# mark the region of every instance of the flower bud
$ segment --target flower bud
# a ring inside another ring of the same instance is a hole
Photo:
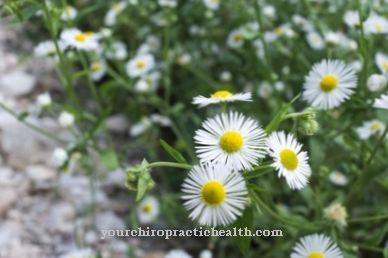
[[[374,92],[379,91],[385,88],[387,84],[387,79],[385,76],[378,74],[373,74],[368,78],[367,82],[367,86],[370,91]]]

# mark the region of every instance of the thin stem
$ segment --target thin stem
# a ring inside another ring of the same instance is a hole
[[[388,125],[387,125],[383,133],[379,139],[369,158],[366,163],[366,165],[369,165],[376,153],[378,149],[382,143],[386,136],[388,132]]]
[[[172,167],[177,168],[188,169],[188,170],[192,169],[192,166],[187,164],[182,164],[170,162],[156,162],[148,164],[147,168],[160,167]]]
[[[182,66],[191,72],[199,78],[205,82],[215,90],[219,89],[219,85],[212,79],[206,74],[200,70],[195,67],[195,66],[186,65]]]
[[[349,223],[360,222],[373,220],[377,220],[386,219],[388,218],[388,214],[383,214],[385,215],[378,215],[369,217],[355,218],[347,220],[348,222]]]
[[[67,144],[71,142],[67,140],[61,138],[56,135],[46,131],[30,123],[24,119],[22,120],[20,120],[18,114],[12,110],[10,109],[2,103],[0,101],[0,107],[6,111],[17,119],[22,123],[39,133],[59,142]]]
[[[362,10],[360,0],[356,0],[357,9],[359,17],[360,23],[359,30],[360,28],[360,51],[363,58],[363,69],[362,80],[359,84],[367,86],[368,69],[369,63],[368,65],[369,60],[367,52],[367,46],[365,38],[364,28],[362,22],[361,24],[362,18]]]

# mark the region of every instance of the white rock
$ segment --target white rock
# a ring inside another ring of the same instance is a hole
[[[17,193],[15,189],[10,187],[3,187],[5,188],[0,187],[0,215],[1,215],[9,209],[17,199]]]
[[[15,185],[13,178],[15,172],[10,168],[6,167],[1,167],[0,170],[0,187],[8,186],[12,186]]]
[[[35,77],[21,70],[16,70],[16,69],[6,74],[0,78],[0,89],[5,96],[16,97],[25,95],[31,92],[33,89],[36,83],[36,81]]]
[[[123,219],[122,219],[112,212],[111,211],[107,211],[107,212],[100,213],[96,216],[95,225],[96,228],[98,232],[101,232],[101,230],[125,230],[126,228],[125,224]]]
[[[125,116],[121,115],[113,115],[115,116],[111,116],[106,119],[107,128],[111,131],[117,133],[125,133],[128,129],[129,128],[129,124]]]
[[[31,165],[26,168],[26,172],[29,178],[35,181],[50,180],[51,180],[55,179],[57,175],[56,172],[49,168],[44,166],[38,165]]]

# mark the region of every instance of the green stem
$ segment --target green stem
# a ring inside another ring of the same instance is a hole
[[[360,23],[359,30],[360,28],[360,51],[363,58],[363,69],[362,80],[360,80],[360,85],[365,85],[365,87],[367,86],[368,70],[369,63],[368,65],[369,60],[367,52],[367,46],[365,38],[364,27],[361,22],[362,20],[362,10],[360,0],[356,0],[357,9],[359,17]]]
[[[184,65],[183,67],[190,71],[191,72],[206,83],[210,86],[215,90],[219,89],[219,85],[212,79],[206,74],[200,70],[198,69],[194,66]]]
[[[388,125],[386,125],[386,127],[383,133],[379,139],[369,158],[366,163],[366,166],[369,165],[373,158],[377,152],[378,149],[384,140],[388,132]]]
[[[349,223],[360,222],[374,220],[386,219],[388,218],[388,214],[383,214],[385,215],[379,215],[368,217],[359,218],[355,218],[347,220],[348,222]]]
[[[186,169],[191,170],[192,168],[192,166],[187,164],[182,164],[170,162],[153,162],[155,163],[151,163],[146,167],[150,168],[157,167],[170,167]]]
[[[12,110],[10,109],[2,103],[0,101],[0,107],[6,111],[21,122],[22,123],[39,133],[59,142],[67,144],[71,142],[67,140],[61,138],[56,135],[46,131],[30,123],[24,119],[22,120],[20,120],[18,114]]]

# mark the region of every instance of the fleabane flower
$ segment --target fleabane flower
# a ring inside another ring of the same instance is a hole
[[[155,197],[151,196],[146,196],[139,204],[137,208],[137,216],[140,224],[145,225],[143,224],[148,224],[152,223],[159,214],[160,210],[159,206],[159,202]]]
[[[193,104],[198,105],[199,108],[204,107],[210,104],[215,104],[223,102],[245,101],[249,101],[248,102],[252,101],[252,96],[251,92],[234,94],[230,92],[225,90],[220,90],[222,91],[217,91],[209,96],[211,97],[198,96],[193,98]]]
[[[228,36],[227,41],[227,45],[229,48],[236,49],[241,48],[244,42],[244,38],[242,34],[242,30],[240,29],[236,29],[232,31],[231,31]]]
[[[182,186],[184,205],[191,212],[189,218],[194,219],[198,219],[200,225],[211,226],[228,225],[235,221],[241,215],[245,207],[246,197],[247,193],[246,182],[240,173],[232,169],[228,165],[217,163],[209,163],[201,165],[195,165],[184,182]]]
[[[220,0],[203,0],[204,5],[209,9],[212,10],[216,10],[218,9],[220,4]]]
[[[314,31],[311,31],[306,34],[306,39],[311,48],[315,49],[316,50],[321,50],[325,48],[325,43],[320,34]]]
[[[348,180],[346,176],[342,173],[337,171],[334,171],[329,174],[329,180],[334,184],[340,186],[346,186],[348,184]]]
[[[106,14],[104,18],[104,24],[107,26],[112,26],[116,23],[116,19],[119,14],[127,7],[127,2],[123,1],[120,2],[115,4],[109,10]]]
[[[353,88],[357,87],[357,78],[355,72],[350,68],[341,60],[324,60],[319,63],[315,64],[309,74],[305,77],[303,97],[306,100],[314,107],[320,107],[324,109],[331,109],[337,107],[348,98],[353,92]]]
[[[58,118],[58,121],[61,126],[67,128],[65,127],[70,127],[74,124],[75,120],[75,119],[74,115],[66,111],[62,111],[64,112],[61,112]]]
[[[378,134],[382,134],[385,128],[384,124],[381,122],[377,120],[374,120],[370,121],[364,122],[362,126],[357,128],[356,130],[358,134],[361,139],[367,139],[372,135],[378,133]]]
[[[375,55],[375,62],[378,68],[380,69],[381,73],[386,75],[388,72],[388,56],[380,52],[377,52]]]
[[[384,94],[386,95],[381,95],[380,98],[376,99],[375,100],[373,106],[373,107],[378,108],[384,109],[388,109],[388,94]]]
[[[46,93],[39,94],[36,99],[36,104],[37,102],[38,107],[43,108],[47,108],[51,105],[52,101],[51,96],[49,92],[44,92]]]
[[[74,8],[75,7],[68,5],[70,6],[65,7],[62,13],[60,19],[61,17],[61,20],[65,21],[74,20],[77,15],[78,11],[77,13],[77,9]]]
[[[174,249],[172,250],[171,250],[166,254],[164,258],[192,258],[192,256],[188,254],[188,253],[181,249]]]
[[[343,258],[342,252],[332,240],[328,237],[322,234],[315,234],[309,235],[304,237],[300,239],[300,242],[296,244],[293,248],[293,252],[290,257],[293,258]]]
[[[44,57],[50,60],[54,61],[58,61],[59,59],[57,53],[56,47],[54,42],[52,41],[42,41],[44,42],[40,42],[34,49],[34,55],[38,57]],[[59,51],[64,51],[66,47],[66,45],[63,41],[59,40],[58,43],[58,47]]]
[[[324,209],[324,218],[332,222],[333,222],[340,227],[344,227],[347,225],[346,220],[348,216],[347,212],[345,207],[338,203],[336,204],[334,204]]]
[[[104,61],[100,60],[101,61],[95,61],[90,64],[90,68],[92,71],[92,73],[90,75],[93,81],[97,81],[101,80],[101,78],[105,75],[106,71],[106,65]]]
[[[130,60],[129,61],[126,66],[126,69],[128,76],[132,78],[142,76],[146,74],[152,70],[155,66],[155,60],[152,54],[144,54],[143,55],[139,55]]]
[[[388,33],[388,19],[385,18],[385,17],[372,13],[368,18],[363,24],[365,33],[368,34],[383,34]]]
[[[252,119],[244,117],[243,115],[236,112],[228,112],[230,113],[218,115],[214,118],[208,119],[201,124],[204,129],[200,129],[195,132],[196,152],[202,163],[211,161],[221,163],[231,167],[237,170],[247,169],[251,169],[253,165],[257,164],[258,159],[264,157],[266,152],[265,147],[265,133],[258,123]]]
[[[308,182],[308,178],[311,174],[311,169],[308,163],[307,164],[308,158],[307,152],[301,151],[302,147],[291,134],[286,135],[283,131],[279,132],[275,132],[270,135],[267,140],[268,154],[274,159],[274,163],[270,165],[275,168],[278,172],[278,176],[285,177],[287,183],[291,189],[301,189],[305,187]]]
[[[66,44],[66,46],[75,48],[79,50],[96,50],[99,46],[98,42],[91,32],[83,32],[78,29],[74,28],[63,30],[60,36],[61,40]]]
[[[346,11],[343,18],[345,23],[351,28],[356,28],[360,26],[360,20],[359,16],[358,11],[353,11],[347,10],[349,11]]]
[[[105,49],[105,54],[108,59],[115,59],[122,60],[127,58],[128,54],[126,46],[123,42],[119,41],[116,41],[111,44]]]
[[[372,75],[368,77],[367,83],[367,87],[370,91],[375,92],[379,91],[383,89],[387,86],[387,79],[384,75],[376,74],[372,74]]]

